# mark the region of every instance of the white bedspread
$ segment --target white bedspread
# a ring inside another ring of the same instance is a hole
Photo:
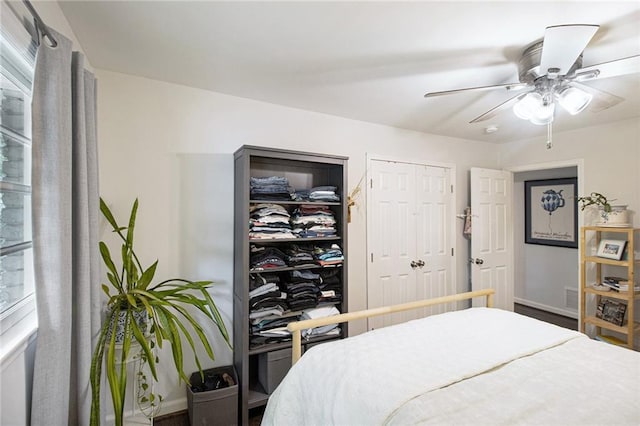
[[[392,425],[466,425],[577,425],[640,425],[640,355],[635,352],[585,338],[581,338],[512,362],[487,374],[482,374],[441,389],[425,393],[403,405],[386,422]]]
[[[496,309],[473,308],[430,317],[374,331],[340,341],[318,345],[307,352],[291,370],[270,398],[263,419],[263,425],[376,425],[388,423],[402,424],[429,421],[436,423],[450,423],[447,417],[434,417],[442,411],[437,409],[433,413],[424,412],[415,398],[428,398],[427,394],[442,391],[442,405],[458,410],[461,405],[443,394],[454,385],[493,370],[513,361],[574,340],[589,340],[581,334],[509,312]],[[458,424],[476,423],[471,407],[472,417],[461,417],[451,421]],[[411,405],[418,407],[415,415],[409,412]],[[493,404],[499,408],[501,403],[497,398]],[[596,389],[584,391],[597,395]],[[479,383],[480,394],[484,385]]]

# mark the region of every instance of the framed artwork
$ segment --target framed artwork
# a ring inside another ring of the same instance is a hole
[[[597,252],[597,256],[600,257],[612,259],[617,260],[621,259],[626,245],[626,241],[618,240],[603,239],[600,242]]]
[[[572,248],[578,248],[577,209],[577,201],[576,197],[577,187],[577,178],[563,178],[561,179],[553,179],[525,181],[525,243]]]
[[[603,319],[605,321],[607,321],[619,326],[623,325],[625,313],[627,308],[626,304],[620,302],[614,301],[607,299],[602,299],[599,303],[596,312],[596,317]]]

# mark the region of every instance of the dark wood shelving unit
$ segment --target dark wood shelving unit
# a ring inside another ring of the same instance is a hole
[[[267,403],[269,395],[260,383],[258,358],[270,352],[291,349],[291,341],[271,343],[255,347],[250,347],[249,297],[250,275],[261,273],[281,273],[296,270],[316,270],[337,269],[342,287],[342,301],[333,303],[324,303],[318,306],[335,305],[342,312],[347,312],[348,279],[347,272],[347,157],[252,146],[243,146],[234,153],[235,166],[234,239],[234,319],[233,326],[234,362],[239,382],[239,424],[248,425],[249,410],[263,406]],[[281,204],[290,210],[300,205],[326,205],[333,211],[336,221],[337,236],[328,237],[272,239],[249,239],[249,207],[257,204]],[[345,259],[341,266],[306,265],[293,267],[269,268],[261,270],[250,270],[250,244],[284,247],[293,243],[301,244],[322,242],[339,244]],[[250,198],[250,177],[284,176],[295,189],[309,189],[316,186],[332,185],[338,188],[339,202],[258,200]],[[304,341],[305,348],[328,341],[346,337],[349,331],[345,324],[339,336],[318,336]],[[295,317],[302,312],[285,312],[284,317]]]

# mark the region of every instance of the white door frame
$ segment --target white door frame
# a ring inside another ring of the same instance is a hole
[[[577,194],[583,194],[584,178],[584,160],[580,158],[573,159],[524,165],[508,167],[504,169],[514,173],[514,182],[515,180],[515,173],[554,169],[570,167],[576,167],[577,171]],[[580,260],[578,255],[578,260],[576,266],[579,272],[576,286],[579,290],[581,275]],[[583,214],[578,211],[578,231],[583,225]],[[580,316],[580,312],[582,304],[579,302],[583,295],[578,292],[578,319]],[[578,253],[581,249],[581,242],[578,234],[576,237],[578,241]],[[514,248],[515,246],[515,233],[514,235]]]
[[[366,205],[366,294],[366,305],[369,309],[369,300],[368,296],[369,292],[370,256],[372,252],[371,242],[369,236],[372,235],[371,222],[369,215],[372,210],[370,192],[370,180],[372,177],[370,173],[372,161],[384,161],[411,164],[444,168],[449,169],[452,189],[449,207],[454,219],[450,221],[450,231],[452,245],[454,256],[451,256],[451,278],[453,282],[453,287],[457,289],[457,272],[456,261],[458,254],[456,228],[458,224],[455,219],[457,198],[456,195],[457,186],[456,179],[456,165],[452,163],[437,162],[414,158],[409,160],[389,156],[366,153],[365,189]]]

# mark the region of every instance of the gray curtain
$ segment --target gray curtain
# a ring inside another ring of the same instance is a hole
[[[84,425],[89,423],[91,396],[89,377],[92,350],[100,325],[100,269],[98,246],[98,225],[99,205],[96,127],[96,85],[94,76],[84,69],[83,55],[72,51],[72,43],[62,35],[52,31],[59,45],[52,47],[43,39],[37,54],[32,103],[33,123],[32,174],[33,242],[37,308],[39,321],[33,383],[31,425]]]

